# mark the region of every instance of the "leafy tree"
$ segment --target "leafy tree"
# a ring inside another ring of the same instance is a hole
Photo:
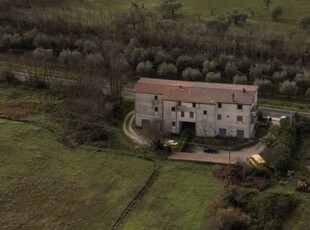
[[[310,88],[308,88],[305,94],[305,98],[310,99]]]
[[[273,49],[277,48],[283,45],[284,43],[284,37],[282,33],[276,33],[272,32],[272,33],[265,34],[261,39],[261,42],[266,45],[271,47]]]
[[[105,69],[105,60],[101,54],[99,53],[97,53],[93,54],[91,53],[87,55],[84,61],[85,64],[87,69],[90,71],[93,71],[98,72],[96,71],[103,72]]]
[[[140,62],[151,61],[152,57],[152,55],[148,49],[140,48],[134,48],[129,56],[129,62],[135,69]]]
[[[165,62],[167,63],[172,62],[172,58],[170,54],[162,50],[161,50],[157,52],[156,53],[154,59],[153,65],[158,66],[163,63]]]
[[[298,91],[298,86],[297,88],[296,83],[295,81],[291,81],[287,80],[285,81],[279,85],[279,89],[280,93],[281,93],[287,96],[287,98],[289,98],[294,95],[296,95]]]
[[[164,18],[172,18],[174,15],[176,10],[182,8],[182,4],[179,2],[175,0],[166,0],[159,5],[159,10],[163,15]]]
[[[74,47],[69,37],[65,36],[61,34],[53,38],[53,41],[56,45],[58,49],[62,50],[66,49],[70,49],[74,48]]]
[[[262,95],[266,95],[267,93],[271,92],[272,88],[272,84],[270,80],[257,79],[254,81],[254,85],[260,86],[259,87],[259,91]]]
[[[18,34],[5,34],[1,37],[0,41],[0,45],[4,48],[12,49],[16,49],[21,48],[22,40],[21,36]]]
[[[235,8],[231,10],[227,13],[228,18],[233,22],[234,22],[235,25],[239,24],[241,22],[245,22],[248,15],[245,13],[238,10],[240,9]]]
[[[310,72],[306,72],[306,71],[302,74],[300,74],[300,73],[296,75],[295,79],[294,79],[298,88],[298,92],[301,97],[302,98],[307,95],[307,90],[310,89]]]
[[[32,53],[33,55],[38,61],[43,62],[48,62],[52,61],[54,57],[53,55],[53,51],[52,49],[36,48]]]
[[[300,27],[305,30],[305,29],[309,28],[310,24],[310,15],[305,15],[299,18],[297,23],[299,27]]]
[[[33,42],[34,46],[38,48],[41,47],[46,49],[51,48],[51,40],[49,36],[48,35],[39,33],[39,34],[35,35],[37,36],[35,37]]]
[[[189,67],[193,67],[194,63],[194,62],[193,58],[187,55],[181,55],[183,56],[179,56],[176,62],[176,66],[178,69],[178,70],[182,71]]]
[[[216,70],[217,64],[215,61],[211,61],[211,63],[208,59],[206,60],[202,63],[202,73],[205,74],[209,72],[214,72]]]
[[[217,9],[215,5],[208,5],[208,9],[210,13],[210,16],[214,16],[215,14],[216,9]]]
[[[226,64],[233,61],[233,57],[232,55],[220,54],[218,64],[219,62],[219,67],[224,70],[225,70]]]
[[[262,77],[263,73],[263,68],[262,68],[259,66],[253,66],[255,67],[251,67],[249,71],[249,75],[251,80],[254,81],[256,79],[258,79]]]
[[[238,69],[234,62],[230,62],[226,64],[225,69],[225,73],[227,77],[231,78],[239,73]]]
[[[186,68],[183,72],[182,70],[182,76],[184,80],[193,81],[197,81],[201,80],[201,76],[202,76],[200,71],[198,70],[200,69],[194,69],[190,67]]]
[[[153,66],[151,62],[149,61],[145,61],[147,62],[141,62],[137,65],[136,70],[137,74],[144,76],[151,76],[153,73]]]
[[[91,53],[95,53],[98,49],[98,47],[95,42],[91,40],[86,40],[80,39],[75,42],[75,46],[77,46],[78,51],[83,52],[85,54]]]
[[[272,20],[277,21],[277,20],[283,13],[283,9],[282,5],[276,5],[272,6],[271,10],[271,14]]]
[[[272,79],[274,83],[274,84],[278,84],[284,81],[285,80],[287,80],[287,72],[284,70],[280,72],[278,71],[273,73],[272,78]]]
[[[212,29],[219,33],[224,33],[228,31],[230,27],[231,23],[231,21],[227,16],[223,16],[219,15],[221,16],[217,16],[210,18],[212,19],[207,22],[207,26]]]
[[[60,54],[58,58],[58,59],[60,62],[61,63],[67,67],[71,67],[76,66],[81,62],[82,58],[83,58],[81,53],[79,51],[75,50],[74,51],[68,50],[63,50]]]
[[[210,72],[206,74],[205,81],[208,82],[220,82],[221,78],[221,73],[218,73]]]
[[[174,64],[168,64],[166,62],[162,63],[158,68],[158,71],[157,72],[160,77],[169,78],[173,78],[175,77],[177,73],[177,69]]]
[[[272,2],[271,0],[262,0],[266,6],[267,7],[269,7]]]
[[[247,56],[243,56],[243,57],[237,64],[239,70],[243,73],[248,73],[250,69],[253,64],[253,63]]]
[[[174,48],[170,51],[171,56],[174,61],[175,63],[177,59],[177,58],[181,56],[182,54],[182,49],[176,47]]]
[[[233,83],[236,84],[246,84],[247,82],[247,77],[243,75],[244,76],[235,75],[233,78]]]

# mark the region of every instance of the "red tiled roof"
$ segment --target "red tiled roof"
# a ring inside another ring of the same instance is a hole
[[[157,94],[163,96],[163,100],[176,101],[190,102],[210,104],[223,103],[230,103],[249,104],[253,103],[258,86],[247,85],[227,84],[214,83],[196,82],[184,81],[168,80],[148,78],[140,78],[134,88],[135,93]]]

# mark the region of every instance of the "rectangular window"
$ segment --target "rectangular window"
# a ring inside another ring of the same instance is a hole
[[[196,103],[192,103],[192,107],[195,108],[196,108]]]
[[[173,128],[174,126],[175,128],[176,122],[173,121],[172,124]]]
[[[184,117],[184,111],[181,111],[181,117]]]
[[[178,101],[178,106],[181,106],[182,105],[180,101]]]
[[[243,121],[243,117],[241,116],[237,116],[237,123],[242,123]]]
[[[156,107],[154,108],[155,112],[158,112],[158,107]]]
[[[207,110],[204,110],[203,113],[205,115],[207,115]]]
[[[221,114],[218,114],[217,117],[218,120],[221,120],[222,118]]]
[[[175,111],[175,107],[171,107],[171,111]]]
[[[190,118],[194,118],[194,112],[190,112]]]
[[[154,97],[155,100],[158,100],[158,96],[156,94]]]
[[[242,110],[243,108],[244,107],[240,104],[238,104],[237,107],[238,110]]]
[[[218,108],[222,108],[222,103],[218,103]]]

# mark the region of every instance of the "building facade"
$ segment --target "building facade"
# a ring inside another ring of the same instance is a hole
[[[257,118],[257,93],[258,87],[249,85],[223,84],[215,83],[195,82],[168,80],[145,78],[141,78],[134,87],[135,97],[135,118],[136,126],[141,127],[149,126],[154,122],[160,122],[165,132],[179,134],[182,129],[189,128],[193,130],[197,136],[214,136],[246,138],[251,138],[254,134],[254,129]]]

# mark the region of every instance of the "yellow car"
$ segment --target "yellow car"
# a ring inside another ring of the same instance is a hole
[[[178,142],[177,142],[173,140],[169,140],[165,142],[163,146],[165,147],[169,147],[168,146],[174,149],[175,148],[178,146]]]
[[[259,154],[255,154],[251,156],[248,160],[251,165],[256,166],[266,166],[266,162]]]

